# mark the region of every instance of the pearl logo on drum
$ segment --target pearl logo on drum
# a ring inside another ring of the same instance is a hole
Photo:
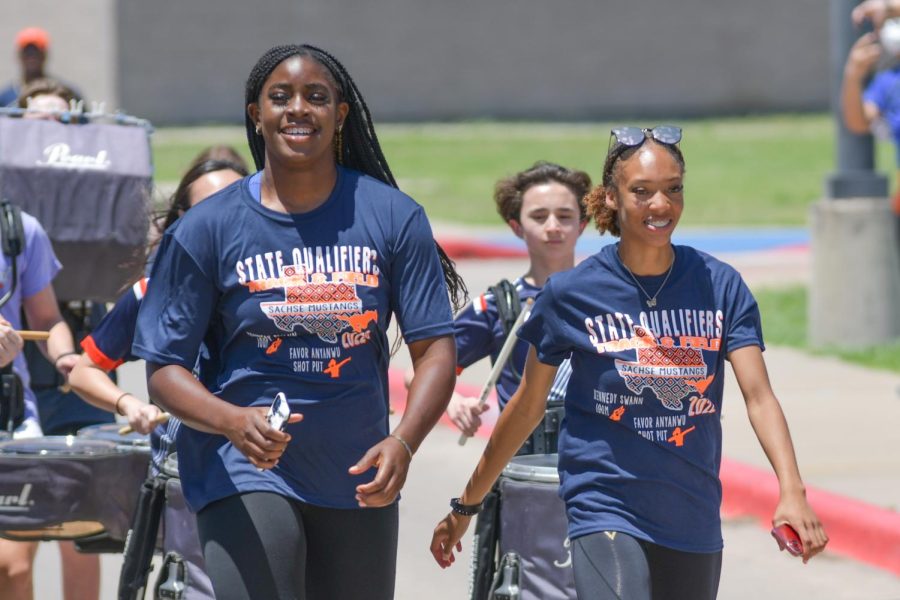
[[[36,165],[64,169],[93,170],[102,171],[108,170],[111,164],[106,150],[99,150],[96,155],[85,155],[73,153],[69,145],[63,142],[49,144],[43,151],[44,160],[38,160]]]
[[[22,512],[27,511],[30,507],[34,505],[34,501],[29,498],[32,488],[32,484],[28,483],[23,485],[21,492],[17,495],[8,495],[4,496],[0,495],[0,512]]]
[[[559,568],[571,568],[572,564],[571,543],[569,537],[566,537],[563,544],[563,548],[567,555],[564,561],[561,562],[556,560],[553,561],[553,565]]]

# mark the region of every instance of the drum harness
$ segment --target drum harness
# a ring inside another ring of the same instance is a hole
[[[6,291],[0,299],[0,309],[14,296],[18,281],[18,257],[24,249],[25,239],[20,208],[4,200],[0,205],[0,237],[2,237],[2,253],[9,259],[11,278]],[[13,432],[24,419],[24,391],[21,380],[13,371],[13,360],[7,365],[0,369],[0,426],[12,436]]]
[[[544,418],[517,454],[548,454],[557,452],[557,439],[564,410],[562,401],[548,402]],[[498,317],[504,332],[504,338],[515,333],[511,331],[522,308],[521,300],[514,284],[506,279],[502,279],[496,285],[489,287],[489,291],[494,297],[498,313]],[[516,367],[511,355],[506,366],[513,376],[517,385],[521,382],[522,374]]]

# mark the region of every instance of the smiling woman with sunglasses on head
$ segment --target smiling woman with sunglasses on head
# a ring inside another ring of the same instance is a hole
[[[566,419],[559,443],[560,493],[566,504],[578,597],[582,600],[708,600],[716,597],[721,563],[720,483],[721,433],[720,417],[726,359],[730,361],[744,397],[750,420],[778,478],[782,497],[773,516],[773,524],[789,523],[798,531],[804,546],[804,561],[821,551],[828,539],[806,499],[787,425],[766,373],[759,315],[755,300],[735,269],[688,246],[674,246],[670,239],[683,210],[684,158],[679,148],[680,128],[665,126],[652,129],[614,128],[601,183],[585,199],[599,230],[621,238],[570,271],[553,275],[539,294],[531,317],[518,332],[531,346],[522,383],[500,417],[478,467],[451,512],[436,527],[430,550],[440,565],[448,567],[473,514],[498,475],[543,414],[543,402],[560,362],[570,357],[572,373],[566,395]]]
[[[397,500],[414,453],[445,409],[455,381],[455,349],[448,287],[454,297],[464,289],[452,266],[435,243],[423,208],[399,191],[381,151],[365,101],[344,67],[330,54],[308,45],[275,46],[261,57],[247,79],[245,125],[257,172],[191,210],[164,236],[141,309],[134,353],[147,360],[151,397],[184,422],[178,437],[179,470],[186,500],[196,514],[206,565],[218,599],[386,599],[393,597],[398,528]],[[395,315],[415,366],[406,409],[394,431],[389,431],[387,366],[390,355],[387,329]],[[277,393],[284,392],[292,412],[283,431],[267,423],[266,412]],[[209,390],[189,374],[202,341],[209,351],[211,367],[202,369]]]

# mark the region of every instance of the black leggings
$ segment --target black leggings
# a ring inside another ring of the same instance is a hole
[[[721,568],[722,553],[693,553],[678,551],[640,540],[620,532],[601,532],[578,538],[574,541],[573,567],[578,600],[712,600],[716,598]]]
[[[198,513],[197,522],[206,565],[217,600],[383,600],[393,599],[397,546],[398,516],[397,504],[382,508],[336,509],[313,506],[272,493],[254,492],[229,497],[210,504]]]

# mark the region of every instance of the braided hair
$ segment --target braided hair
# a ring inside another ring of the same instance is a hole
[[[607,191],[615,193],[617,182],[621,169],[621,165],[637,152],[644,144],[649,143],[657,144],[667,150],[681,168],[683,174],[685,170],[685,163],[683,155],[678,145],[661,143],[653,139],[645,139],[642,143],[635,145],[626,145],[617,141],[608,152],[602,174],[602,182],[590,191],[584,198],[584,203],[588,212],[594,219],[595,225],[601,234],[607,232],[616,237],[621,236],[621,230],[618,223],[618,210],[607,206],[606,201]]]
[[[337,163],[345,167],[359,171],[395,188],[399,188],[379,143],[368,106],[354,81],[341,63],[327,52],[312,45],[278,45],[267,51],[256,63],[247,80],[245,90],[245,106],[258,102],[265,82],[275,68],[286,59],[296,56],[310,57],[325,68],[338,94],[338,102],[346,102],[349,106],[349,111],[341,129],[340,156],[336,156]],[[465,284],[456,271],[454,265],[439,244],[435,242],[446,284],[450,293],[451,302],[456,310],[466,301],[467,291]],[[245,110],[245,129],[251,153],[257,169],[262,170],[265,166],[265,142],[262,135],[256,135],[256,125]]]

